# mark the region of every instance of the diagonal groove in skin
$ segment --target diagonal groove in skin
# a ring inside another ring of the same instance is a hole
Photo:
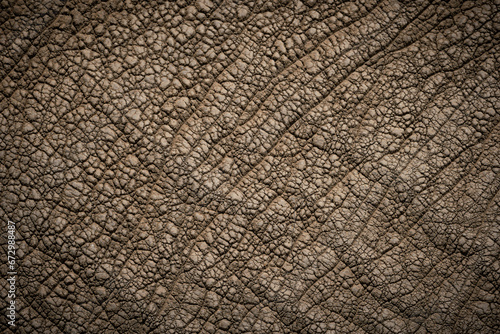
[[[475,167],[475,166],[480,159],[482,154],[485,152],[483,151],[476,160],[473,166],[468,173],[461,177],[459,181],[455,182],[455,186],[444,194],[439,198],[434,201],[429,207],[429,208],[433,208],[435,205],[437,203],[443,198],[457,186],[461,183],[462,180],[469,176],[472,171]],[[422,214],[418,219],[410,228],[411,230],[414,226],[418,226],[418,224],[425,215],[427,211],[426,211],[422,213]],[[475,236],[475,241],[481,233],[481,231],[479,231]],[[432,271],[433,268],[423,277],[426,278],[428,274]],[[475,269],[478,269],[479,264],[475,265]],[[436,301],[431,305],[436,305],[438,301]],[[473,271],[471,271],[469,275],[472,275]],[[409,236],[404,236],[405,239]],[[443,284],[447,281],[443,281],[442,284]],[[418,283],[421,284],[421,282]],[[466,256],[468,255],[467,253]]]
[[[238,182],[234,187],[235,188],[237,187],[240,181],[244,179],[246,175],[247,175],[266,158],[269,154],[276,146],[287,132],[299,121],[312,110],[324,101],[328,96],[328,95],[324,97],[306,112],[298,117],[290,126],[286,127],[287,130],[276,140],[274,145],[264,153],[262,158],[251,168],[249,170],[246,174],[242,176]],[[351,74],[356,72],[360,68],[370,61],[371,57],[372,58],[381,52],[382,52],[383,48],[382,46],[379,51],[373,55],[369,55],[369,59],[363,61],[362,65],[357,65],[344,77],[340,81],[337,85],[338,86],[340,85],[349,78]],[[399,33],[398,31],[398,35],[394,38],[388,43],[389,45],[398,37]],[[418,17],[425,9],[424,9],[418,13],[417,16]],[[315,79],[314,77],[311,81]]]
[[[464,300],[461,304],[460,310],[457,312],[452,330],[455,330],[457,324],[463,309],[465,309],[465,308],[467,304],[471,299],[474,294],[474,293],[479,286],[479,283],[482,277],[479,274],[477,279],[466,300]],[[485,210],[484,209],[484,214],[485,216],[487,211],[488,211],[491,204],[500,193],[500,186],[497,191],[488,203]],[[488,231],[482,231],[484,228],[485,222],[483,217],[482,223],[480,229],[475,238],[473,243],[476,243],[475,242],[480,234],[488,235]],[[478,260],[475,270],[476,269],[478,269],[480,264]],[[492,226],[488,226],[487,230],[490,230],[488,229]],[[490,134],[494,132],[492,130],[492,132]]]
[[[54,23],[59,17],[69,1],[70,0],[66,0],[58,11],[50,21],[46,24],[43,27],[37,35],[33,40],[34,41],[29,41],[29,43],[25,50],[22,50],[22,53],[19,55],[17,55],[17,60],[10,70],[3,75],[0,79],[1,84],[16,68],[23,58],[29,51],[29,50],[33,45],[35,41],[41,39],[46,31],[51,28]],[[6,23],[3,23],[2,26]]]
[[[280,139],[276,140],[274,145],[268,150],[269,152],[273,150],[274,147],[278,144],[280,140],[278,140]],[[298,120],[302,119],[300,118],[298,119],[288,127],[287,127],[288,129],[294,126],[292,125],[295,124]],[[248,173],[243,176],[239,179],[242,180],[243,180],[245,176],[245,175],[249,175],[247,174],[253,169],[250,169]],[[263,159],[258,162],[257,165],[268,155],[266,154],[264,154],[263,157]],[[233,189],[237,187],[238,185],[237,183],[233,188]],[[230,189],[227,193],[231,192],[231,190]],[[355,67],[355,70],[350,73],[353,73],[356,69]],[[280,138],[284,135],[283,133]],[[189,256],[186,257],[186,258],[187,259]],[[312,107],[311,111],[313,109]],[[256,166],[252,167],[255,168],[255,167]],[[192,248],[193,247],[189,248],[192,249]],[[170,291],[172,289],[171,287]],[[347,75],[346,78],[348,77]],[[321,101],[320,102],[321,104]]]
[[[324,195],[322,195],[318,196],[318,202],[317,200],[314,204],[315,207],[321,198],[325,198],[329,195],[330,191],[334,189],[337,185],[341,184],[343,181],[351,172],[356,170],[358,168],[354,168],[354,169],[345,174],[341,180],[339,182],[335,183],[326,191]],[[362,166],[365,162],[364,160],[360,162],[357,166]],[[356,135],[356,139],[359,135],[359,131],[355,131]],[[422,113],[426,108],[427,104],[422,108]],[[359,128],[361,125],[361,121],[358,126]],[[399,145],[403,146],[404,142]],[[417,150],[417,153],[413,156],[415,157],[418,152]],[[387,190],[388,191],[390,187],[388,187]],[[422,147],[425,145],[421,146]],[[379,204],[381,203],[380,201]],[[293,245],[292,248],[293,250]]]
[[[281,74],[290,67],[296,65],[298,61],[302,61],[305,57],[309,57],[309,54],[314,51],[320,46],[322,45],[338,32],[346,29],[350,27],[350,24],[336,31],[335,31],[330,35],[319,42],[315,48],[308,54],[289,65],[284,68],[278,72],[272,80],[265,86],[264,91],[268,91],[269,93],[265,95],[261,102],[257,106],[256,111],[251,119],[255,117],[255,113],[257,113],[261,108],[262,104],[266,102],[270,98],[272,97],[272,93],[275,89],[275,87],[280,81],[276,78],[284,76]],[[276,83],[272,90],[268,88],[270,83]],[[247,106],[251,104],[254,100],[250,100]],[[240,124],[238,127],[239,128],[246,124]],[[242,110],[245,112],[247,107]],[[256,94],[253,96],[255,97],[258,95]],[[377,3],[374,8],[379,4]],[[287,74],[290,75],[290,73]]]

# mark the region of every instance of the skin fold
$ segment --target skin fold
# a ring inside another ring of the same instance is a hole
[[[219,1],[209,0],[181,1],[5,0],[0,5],[0,183],[2,227],[1,333],[500,333],[500,88],[499,61],[500,1],[470,1]],[[16,327],[7,324],[7,220],[16,224]]]

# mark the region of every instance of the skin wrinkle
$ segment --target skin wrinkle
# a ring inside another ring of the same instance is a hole
[[[0,92],[0,191],[2,220],[15,221],[17,237],[16,328],[0,320],[1,333],[496,333],[500,331],[500,188],[498,33],[499,2],[487,0],[465,2],[382,0],[229,1],[225,0],[133,1],[70,0],[56,3],[6,0],[0,6],[0,53],[4,60]],[[7,309],[8,282],[2,277],[0,307]],[[7,230],[2,235],[3,254],[7,254]],[[7,272],[7,255],[1,267]]]

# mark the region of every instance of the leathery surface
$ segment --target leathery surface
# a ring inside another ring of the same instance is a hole
[[[499,1],[242,1],[112,1],[2,0],[0,20],[0,178],[1,216],[17,223],[18,303],[17,328],[7,326],[3,313],[0,331],[24,333],[496,333],[500,332],[500,198]],[[6,310],[7,282],[2,278],[0,306]],[[6,269],[5,250],[2,254],[2,274]],[[2,248],[6,250],[6,233],[2,232]]]

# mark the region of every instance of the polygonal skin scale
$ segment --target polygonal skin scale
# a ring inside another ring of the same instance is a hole
[[[0,12],[0,177],[2,266],[0,332],[7,333],[500,333],[500,73],[500,2],[496,0],[464,1],[399,1],[393,0],[265,1],[4,0]],[[7,220],[16,223],[16,328],[7,324]]]

